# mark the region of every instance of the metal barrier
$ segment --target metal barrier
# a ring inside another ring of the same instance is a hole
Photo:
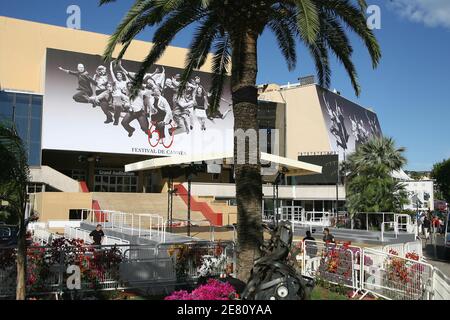
[[[166,224],[164,219],[160,215],[154,214],[150,214],[140,213],[142,214],[121,212],[117,211],[105,210],[83,209],[83,217],[86,217],[85,222],[89,223],[93,225],[98,224],[102,224],[105,228],[141,237],[149,238],[158,242],[166,242]]]
[[[67,238],[84,240],[82,241],[87,244],[92,244],[92,241],[90,237],[90,232],[86,230],[80,229],[81,228],[66,227],[64,230],[64,236]],[[121,251],[122,250],[126,250],[128,248],[126,247],[122,247],[124,245],[128,245],[131,243],[127,240],[121,239],[116,237],[105,235],[102,245],[109,246],[117,245],[121,246]]]
[[[363,249],[363,256],[368,258],[373,261],[373,266],[361,268],[361,291],[368,291],[376,295],[387,299],[398,300],[431,300],[433,276],[433,266],[422,262],[400,257],[396,255],[391,254],[370,249]]]
[[[450,300],[450,278],[443,274],[440,270],[436,269],[435,270],[435,271],[433,279],[433,300]]]
[[[448,291],[448,279],[444,279],[441,274],[432,266],[420,260],[419,256],[411,255],[411,251],[404,251],[406,247],[412,249],[416,243],[387,246],[380,250],[362,248],[345,244],[328,244],[321,241],[294,241],[294,258],[302,275],[307,276],[348,287],[354,289],[354,296],[359,292],[363,293],[362,298],[369,293],[387,299],[399,300],[440,299],[450,299]],[[413,257],[415,259],[409,259],[404,256]],[[397,255],[403,252],[404,257]],[[395,248],[399,251],[394,252]]]
[[[41,228],[39,227],[35,227],[32,231],[31,229],[33,242],[38,243],[42,246],[44,246],[51,243],[53,239],[60,238],[61,236],[51,232],[46,229]]]
[[[157,288],[163,291],[168,290],[174,291],[175,286],[186,284],[194,284],[200,276],[217,276],[225,273],[235,275],[235,269],[236,261],[234,243],[230,242],[206,242],[178,243],[172,243],[153,245],[126,245],[78,246],[68,245],[68,241],[57,246],[35,247],[29,247],[27,256],[29,269],[27,293],[34,295],[71,292],[67,285],[68,276],[72,273],[67,268],[72,265],[80,266],[81,271],[81,289],[72,292],[83,292],[95,290],[139,289],[151,292]],[[0,297],[14,296],[16,281],[16,248],[0,248]],[[45,272],[40,271],[41,266],[45,268]]]

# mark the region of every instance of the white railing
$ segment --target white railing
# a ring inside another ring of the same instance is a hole
[[[88,244],[92,244],[92,241],[90,237],[90,231],[77,228],[70,227],[66,227],[64,231],[64,236],[67,238],[83,240],[84,243]],[[130,243],[129,241],[116,237],[105,235],[103,240],[102,245],[107,245],[111,246],[115,245],[119,245],[122,252],[125,252],[130,247],[122,247],[125,245],[129,245]]]
[[[295,255],[300,266],[302,275],[321,279],[325,281],[346,286],[353,289],[355,297],[358,293],[362,293],[360,299],[364,298],[368,293],[382,298],[396,300],[450,300],[449,285],[449,279],[433,266],[420,260],[410,259],[386,252],[387,248],[377,250],[347,245],[341,245],[327,244],[321,241],[308,241],[294,242],[294,246],[301,251]],[[404,244],[402,250],[414,248],[414,243]],[[401,250],[400,246],[391,246],[399,251]]]
[[[166,224],[164,219],[160,215],[154,214],[137,214],[107,210],[103,210],[83,209],[83,215],[87,219],[84,221],[93,225],[98,224],[102,224],[106,229],[128,234],[134,236],[149,238],[159,243],[163,243],[166,242]]]
[[[433,294],[434,292],[433,300],[449,300],[450,298],[450,278],[443,274],[440,270],[436,269],[435,268],[435,273],[433,279],[433,290],[434,288]]]
[[[414,253],[418,255],[421,260],[423,257],[423,251],[422,244],[420,240],[417,241],[404,243],[399,243],[386,245],[381,247],[374,247],[373,249],[385,252],[386,253],[394,253],[401,257],[405,257],[407,253]]]
[[[334,213],[326,211],[305,211],[302,207],[298,206],[281,206],[278,210],[278,216],[279,220],[286,221],[290,221],[293,225],[304,226],[315,226],[330,227],[332,224],[332,219],[336,217]],[[273,211],[265,209],[263,215],[263,220],[267,221],[273,219]]]
[[[46,229],[35,226],[32,230],[32,237],[33,241],[38,243],[42,246],[46,245],[51,244],[52,240],[61,237],[60,235],[53,233]]]

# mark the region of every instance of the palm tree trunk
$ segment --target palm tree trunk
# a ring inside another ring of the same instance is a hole
[[[235,135],[234,151],[237,210],[237,242],[237,264],[238,278],[243,281],[248,281],[255,259],[260,256],[260,247],[263,241],[262,218],[262,187],[259,145],[259,140],[257,116],[257,93],[256,86],[257,64],[257,45],[258,33],[248,30],[242,34],[232,35],[232,76],[231,85],[233,102],[234,122],[235,131],[241,129],[250,136],[256,136],[256,145],[251,143],[249,139],[245,139],[245,143],[239,143],[238,131]],[[238,163],[238,154],[242,155],[245,151],[245,163]],[[257,159],[250,160],[249,154],[255,154]]]
[[[18,248],[17,255],[17,277],[16,296],[16,300],[25,300],[26,296],[26,255],[27,257],[26,250],[26,229],[24,215],[24,211],[20,213],[19,220]]]

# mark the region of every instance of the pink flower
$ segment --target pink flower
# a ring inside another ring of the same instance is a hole
[[[166,300],[230,300],[230,298],[236,296],[236,292],[232,285],[226,282],[222,282],[214,279],[209,279],[206,285],[202,285],[195,289],[190,293],[184,290],[174,292],[169,296],[164,299]]]

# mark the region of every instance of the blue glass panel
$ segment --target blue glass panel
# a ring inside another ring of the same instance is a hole
[[[2,121],[7,120],[12,121],[13,109],[13,98],[14,98],[12,93],[0,92],[0,120]]]
[[[15,116],[18,117],[29,117],[30,101],[30,97],[29,95],[21,94],[16,94],[15,112]]]
[[[26,117],[16,117],[15,120],[16,129],[21,139],[25,142],[27,142],[28,138],[28,123],[29,119]]]
[[[28,163],[30,165],[40,165],[41,151],[41,144],[39,143],[32,142],[31,145],[29,154]]]
[[[34,118],[41,118],[42,116],[42,100],[43,100],[42,96],[32,96],[32,103],[31,116]]]
[[[31,120],[30,137],[30,141],[35,142],[40,142],[41,140],[41,119],[39,118],[32,118]]]

